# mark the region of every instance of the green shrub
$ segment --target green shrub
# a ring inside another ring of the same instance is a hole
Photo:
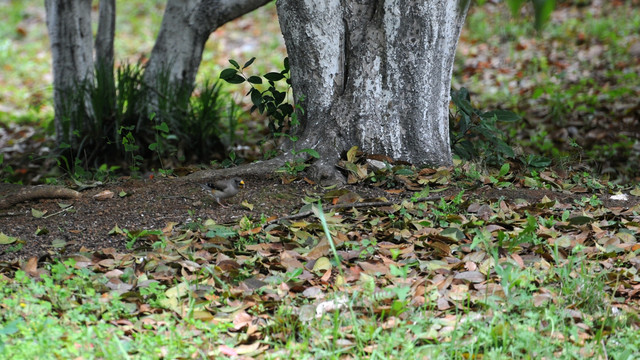
[[[472,160],[481,157],[488,165],[501,166],[507,158],[514,158],[513,149],[506,142],[502,133],[496,126],[496,122],[516,122],[522,120],[517,114],[506,110],[498,110],[483,112],[472,106],[469,93],[465,87],[457,91],[452,89],[451,94],[451,99],[456,108],[455,112],[450,115],[450,140],[452,149],[456,155],[467,160]]]

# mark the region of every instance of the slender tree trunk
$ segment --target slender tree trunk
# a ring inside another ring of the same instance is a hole
[[[95,116],[89,95],[80,103],[71,100],[73,95],[81,94],[78,86],[84,86],[93,82],[94,66],[93,41],[91,23],[91,0],[45,0],[46,17],[52,52],[54,81],[54,100],[56,137],[59,144],[65,142],[73,144],[73,132],[81,125],[68,120],[72,112],[75,119],[90,119]],[[179,89],[192,89],[201,60],[205,42],[213,31],[220,26],[269,2],[269,0],[169,0],[164,15],[161,29],[145,73],[144,82],[151,86],[156,86],[155,82],[163,72],[167,70],[172,85]],[[109,74],[100,75],[101,81],[107,81],[113,73],[113,64],[114,60],[113,41],[115,33],[115,0],[100,0],[99,21],[95,44],[96,63]]]
[[[468,1],[440,0],[277,0],[279,19],[290,59],[292,83],[296,99],[303,97],[300,136],[297,148],[315,148],[322,156],[314,165],[316,179],[332,181],[341,179],[334,166],[341,152],[355,145],[368,153],[379,153],[419,165],[427,164],[434,165],[449,164],[451,160],[448,130],[448,112],[452,67],[459,34],[468,9]]]
[[[78,94],[77,86],[92,80],[94,66],[93,56],[91,20],[91,0],[45,0],[46,18],[51,45],[54,83],[54,100],[56,139],[58,143],[73,143],[73,133],[77,125],[67,119],[70,112],[79,111],[78,105],[69,100],[74,94]],[[90,98],[86,97],[84,101],[84,115],[88,118],[92,114]]]
[[[111,69],[111,73],[113,73],[114,57],[114,43],[115,31],[116,9],[115,0],[100,0],[99,7],[99,22],[95,41],[96,57],[96,62],[105,66]]]
[[[115,0],[100,0],[99,4],[98,25],[95,41],[95,85],[102,91],[92,96],[100,98],[94,102],[94,109],[97,126],[104,128],[109,128],[108,134],[113,134],[116,141],[120,141],[117,136],[118,121],[116,114],[116,106],[117,102],[116,91],[116,84],[114,76],[114,46],[116,11],[116,7]]]

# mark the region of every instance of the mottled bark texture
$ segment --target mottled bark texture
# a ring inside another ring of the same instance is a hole
[[[448,131],[448,113],[452,67],[459,34],[468,9],[468,1],[440,0],[278,0],[276,5],[290,61],[292,82],[296,98],[304,97],[299,141],[296,148],[314,148],[323,156],[314,166],[316,179],[332,181],[340,179],[334,167],[340,153],[357,144],[365,152],[386,155],[415,164],[443,165],[452,162]]]
[[[45,0],[46,18],[51,47],[54,85],[54,99],[56,139],[59,144],[63,142],[71,142],[75,124],[64,120],[65,115],[73,111],[82,111],[86,112],[85,116],[91,116],[91,103],[89,98],[84,99],[84,108],[71,100],[71,94],[77,94],[76,87],[86,81],[91,81],[93,74],[93,54],[91,22],[91,0]]]
[[[111,73],[113,73],[114,55],[115,19],[116,21],[116,7],[115,0],[100,0],[99,7],[99,14],[98,27],[95,40],[96,60],[99,63],[103,64],[105,68],[111,69]]]
[[[192,89],[202,57],[205,44],[211,33],[224,24],[266,4],[270,0],[169,0],[166,7],[159,33],[144,74],[145,83],[151,86],[156,86],[155,82],[163,75],[168,75],[172,85],[178,88]]]

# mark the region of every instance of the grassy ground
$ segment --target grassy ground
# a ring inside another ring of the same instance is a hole
[[[486,176],[470,163],[451,168],[417,170],[406,167],[377,171],[363,167],[368,177],[357,186],[334,191],[306,185],[293,197],[305,200],[300,211],[312,209],[312,216],[275,220],[263,198],[251,196],[227,212],[243,214],[241,219],[226,225],[193,216],[194,211],[203,212],[202,205],[161,229],[133,229],[114,225],[109,235],[102,234],[104,243],[127,242],[127,250],[106,249],[66,255],[64,237],[52,241],[48,256],[16,262],[0,262],[0,356],[13,359],[56,358],[150,358],[371,359],[633,359],[640,356],[640,320],[638,316],[639,188],[629,191],[584,175],[564,180],[547,171],[533,178],[513,173],[507,166]],[[174,195],[163,205],[187,196],[185,183],[170,186],[166,182],[147,186]],[[121,200],[99,203],[90,198],[75,204],[79,213],[94,203],[90,216],[108,206],[129,207]],[[291,196],[292,186],[263,184],[265,189],[253,189],[277,200],[281,196]],[[54,225],[46,227],[37,213],[43,204],[25,206],[40,232],[58,232]],[[0,250],[25,241],[44,241],[42,236],[19,239],[0,234]],[[128,183],[109,186],[129,193],[127,202],[140,202],[140,192]],[[609,193],[622,190],[637,201],[612,200]],[[72,224],[75,234],[94,231],[82,225]],[[150,203],[140,203],[141,214],[150,213]],[[348,199],[366,198],[363,203],[351,204]],[[337,206],[311,207],[319,201]],[[49,201],[51,213],[59,206]],[[68,222],[69,218],[58,214],[60,221]],[[562,193],[544,187],[566,189]],[[376,188],[379,197],[369,199]]]
[[[513,110],[523,115],[526,120],[516,126],[503,128],[509,133],[513,143],[528,153],[544,155],[554,159],[557,164],[588,163],[591,171],[602,176],[628,181],[639,176],[633,165],[638,162],[640,150],[638,137],[640,112],[636,96],[640,91],[640,35],[637,30],[640,26],[640,12],[631,10],[638,6],[637,1],[601,3],[587,1],[580,6],[572,6],[575,2],[564,2],[553,15],[551,21],[539,36],[530,36],[533,32],[531,21],[525,17],[509,20],[509,14],[503,6],[488,7],[471,12],[460,44],[454,72],[454,86],[464,86],[477,96],[476,101],[483,107],[496,106]]]

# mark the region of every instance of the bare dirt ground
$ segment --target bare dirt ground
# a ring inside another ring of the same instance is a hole
[[[0,262],[33,257],[66,255],[80,251],[94,251],[110,248],[126,253],[127,236],[113,231],[115,227],[133,232],[142,230],[161,229],[171,223],[181,226],[190,223],[211,219],[220,224],[236,224],[244,215],[256,223],[263,217],[276,218],[294,214],[303,206],[305,197],[320,199],[329,191],[300,179],[285,185],[277,176],[245,177],[246,187],[237,195],[228,201],[228,208],[222,208],[203,192],[199,182],[184,178],[144,180],[125,179],[83,191],[80,200],[44,199],[20,203],[0,212],[0,233],[18,239],[8,244],[0,244]],[[465,191],[468,197],[494,201],[500,198],[510,201],[522,199],[534,205],[546,196],[550,199],[571,202],[586,195],[566,192],[523,188],[501,189],[485,186]],[[367,185],[345,186],[366,201],[383,200],[400,203],[413,195],[413,191],[398,188],[393,192]],[[607,196],[599,196],[606,206],[627,208],[635,205],[637,201],[610,201]],[[0,184],[0,198],[20,190],[20,185]],[[448,186],[439,196],[450,197],[459,193],[460,189]],[[94,196],[106,190],[113,192],[114,196],[105,200],[96,200]],[[72,204],[67,210],[61,210],[61,204]],[[331,199],[324,199],[323,203],[327,203]],[[45,212],[42,217],[37,212]]]

